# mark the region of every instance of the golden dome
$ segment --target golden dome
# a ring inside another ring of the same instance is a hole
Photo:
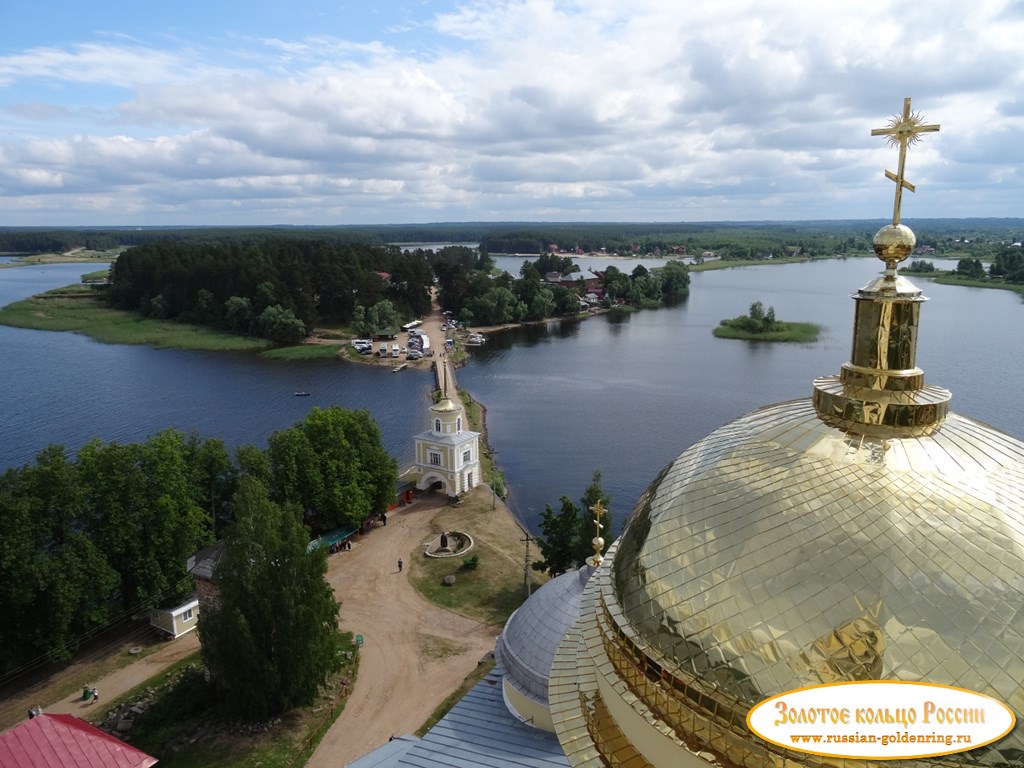
[[[814,380],[812,398],[765,407],[714,431],[667,466],[642,495],[619,539],[581,597],[580,622],[566,635],[553,661],[548,696],[556,732],[572,766],[796,768],[800,766],[992,766],[1024,764],[1024,724],[996,742],[969,752],[892,762],[828,757],[787,750],[753,735],[745,721],[750,708],[767,698],[810,685],[868,680],[917,681],[963,688],[997,698],[1013,710],[1019,723],[1024,707],[1024,443],[983,424],[948,412],[949,391],[927,384],[915,358],[922,293],[896,271],[914,247],[914,233],[899,223],[900,192],[914,187],[903,179],[906,148],[917,133],[937,130],[912,113],[906,98],[903,115],[873,134],[895,136],[900,148],[899,172],[885,175],[897,183],[893,222],[875,236],[875,250],[887,269],[857,293],[851,357],[839,374]]]
[[[435,404],[430,407],[430,411],[437,413],[452,413],[460,410],[459,406],[455,404],[451,398],[447,394],[443,394],[440,400]]]
[[[567,635],[552,666],[551,708],[556,730],[573,766],[834,766],[835,759],[779,749],[750,733],[744,720],[750,708],[767,697],[812,684],[879,679],[947,684],[994,696],[1020,715],[1024,710],[1024,443],[988,426],[948,412],[949,391],[926,384],[915,360],[920,291],[890,268],[857,294],[852,355],[838,376],[815,379],[812,398],[765,407],[724,426],[687,450],[658,476],[639,500],[624,532],[581,600],[581,623]],[[993,745],[969,752],[898,765],[959,766],[1004,765],[1024,755],[1023,725]],[[848,758],[844,766],[868,765]]]

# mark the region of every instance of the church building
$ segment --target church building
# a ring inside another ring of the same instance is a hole
[[[436,483],[441,482],[448,496],[454,498],[472,489],[481,482],[479,433],[466,429],[466,420],[462,406],[452,401],[444,387],[441,400],[430,408],[431,429],[414,436],[415,459],[414,472],[420,475],[415,487],[420,490],[426,490]]]

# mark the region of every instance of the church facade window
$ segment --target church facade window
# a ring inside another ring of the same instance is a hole
[[[471,461],[471,451],[469,450],[465,450],[462,457],[463,462],[467,462],[467,463]]]
[[[430,464],[434,466],[441,466],[441,454],[437,452],[431,451],[429,455]]]
[[[439,419],[435,419],[434,426],[434,431],[436,432],[440,432],[441,430],[441,423]]]

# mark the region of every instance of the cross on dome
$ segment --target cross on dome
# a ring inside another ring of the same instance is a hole
[[[905,161],[907,148],[918,140],[920,134],[927,132],[938,132],[940,128],[939,124],[925,125],[920,114],[911,112],[911,97],[906,97],[902,115],[895,115],[890,120],[888,127],[871,130],[871,136],[887,135],[890,146],[900,146],[897,174],[886,169],[885,176],[896,183],[896,188],[892,224],[896,225],[900,224],[902,191],[904,187],[914,193],[916,187],[904,178]]]

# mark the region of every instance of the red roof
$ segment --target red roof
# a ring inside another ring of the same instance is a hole
[[[0,768],[147,768],[156,764],[158,760],[72,715],[64,714],[41,714],[7,731],[0,735]]]

